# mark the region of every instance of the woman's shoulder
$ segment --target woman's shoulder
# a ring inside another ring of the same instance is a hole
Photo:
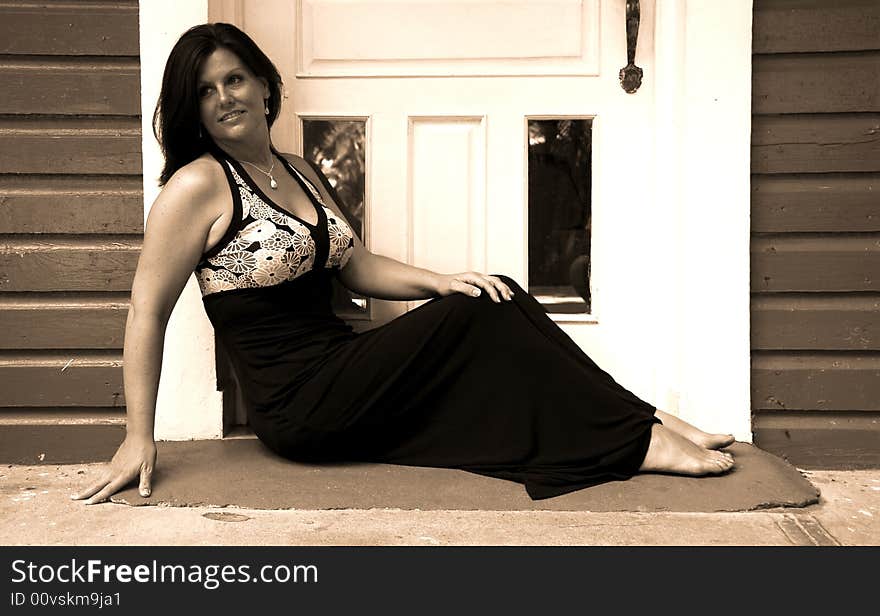
[[[183,166],[175,172],[165,185],[163,191],[187,193],[191,196],[215,194],[220,186],[225,186],[226,181],[224,173],[218,161],[208,154],[204,154]]]
[[[227,181],[219,162],[210,155],[205,154],[178,169],[163,187],[157,203],[162,203],[167,208],[191,214],[200,214],[212,219],[217,217],[225,205],[219,197],[228,192]]]

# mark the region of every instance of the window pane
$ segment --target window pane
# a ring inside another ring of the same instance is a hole
[[[365,120],[303,119],[303,156],[320,166],[338,195],[337,202],[342,213],[351,226],[354,233],[363,241],[365,192]],[[362,315],[367,311],[368,299],[353,294],[334,280],[333,308],[342,317]]]
[[[590,281],[591,199],[591,137],[592,121],[588,119],[528,120],[529,141],[528,163],[529,291],[552,313],[589,313],[591,309]]]

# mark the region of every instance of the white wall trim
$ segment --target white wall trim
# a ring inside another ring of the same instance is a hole
[[[657,348],[656,403],[707,430],[731,432],[741,441],[751,442],[749,260],[750,220],[751,46],[752,1],[720,2],[709,0],[666,0],[657,3],[657,80],[655,96],[657,165],[655,169],[657,194],[674,206],[662,209],[672,216],[654,221],[671,248],[656,261],[654,297],[659,297],[657,331],[662,341]]]
[[[682,328],[681,313],[681,297],[682,240],[680,232],[681,214],[683,153],[679,136],[683,123],[685,48],[686,0],[668,0],[656,6],[655,27],[656,48],[655,63],[655,153],[654,182],[658,203],[652,223],[658,236],[665,238],[667,248],[655,255],[650,296],[658,299],[655,309],[655,405],[673,414],[680,414],[681,382],[681,350],[679,342]]]
[[[155,436],[159,440],[180,440],[218,438],[222,437],[222,394],[216,390],[216,381],[213,330],[204,311],[198,286],[193,275],[188,282],[170,318],[165,338],[162,372],[157,403]],[[152,130],[152,113],[158,99],[167,56],[180,35],[188,28],[208,20],[208,0],[192,0],[185,2],[170,0],[152,0],[140,3],[141,98],[144,206],[145,220],[159,191],[157,183],[163,164],[162,154]]]

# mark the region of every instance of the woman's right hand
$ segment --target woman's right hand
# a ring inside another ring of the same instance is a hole
[[[167,183],[151,208],[145,228],[143,244],[133,282],[124,338],[123,373],[125,391],[127,435],[110,462],[101,472],[100,479],[70,497],[75,500],[87,499],[86,505],[105,501],[132,481],[138,479],[140,496],[148,497],[151,492],[151,478],[158,454],[153,436],[154,418],[162,359],[163,342],[168,319],[183,289],[207,248],[206,244],[214,224],[228,219],[233,213],[232,199],[222,166],[208,154],[180,168]],[[225,226],[214,231],[218,240],[225,232]]]
[[[75,500],[88,499],[85,504],[89,505],[105,501],[135,479],[139,479],[139,494],[145,498],[151,494],[151,477],[156,464],[157,452],[155,441],[151,438],[139,438],[127,436],[103,472],[101,478],[82,491],[71,495],[71,499]]]

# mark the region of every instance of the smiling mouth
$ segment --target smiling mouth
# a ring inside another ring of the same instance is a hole
[[[219,122],[223,122],[229,120],[237,118],[247,112],[243,110],[237,110],[233,111],[227,113],[220,117]]]

